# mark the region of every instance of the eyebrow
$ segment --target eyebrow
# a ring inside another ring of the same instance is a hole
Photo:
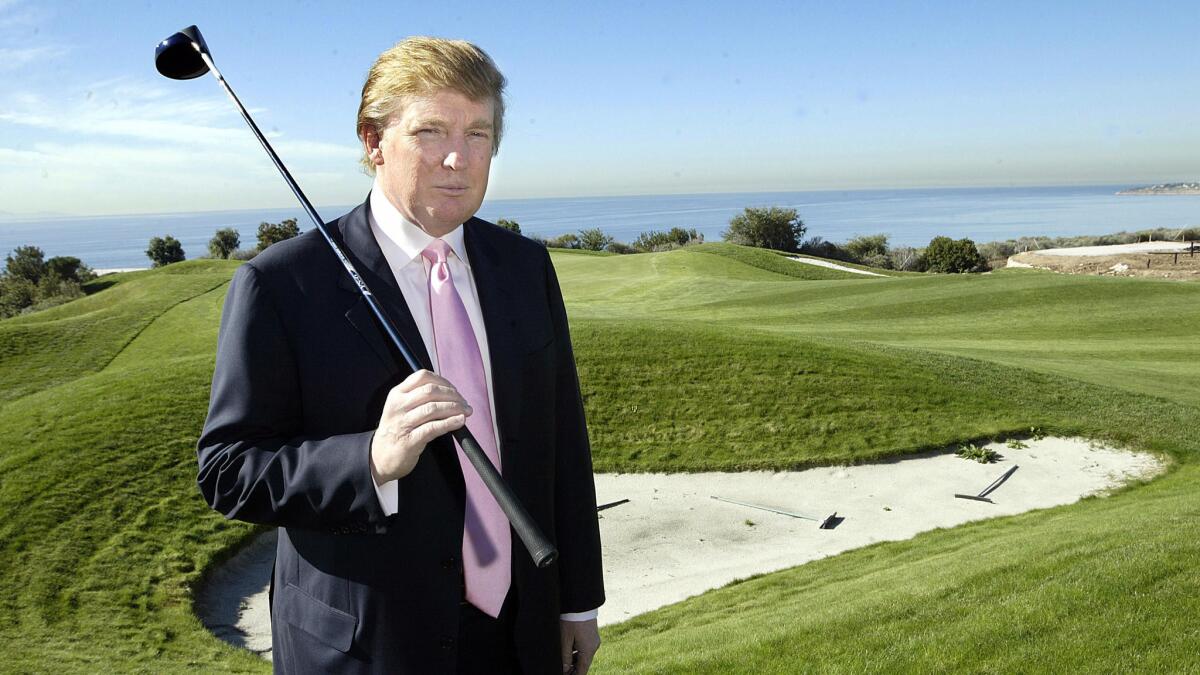
[[[427,118],[419,118],[414,120],[410,128],[419,128],[429,126],[434,126],[447,127],[451,125],[443,119],[436,117],[429,117]],[[491,120],[481,119],[477,119],[467,126],[468,129],[482,129],[491,130],[494,128],[494,124]]]

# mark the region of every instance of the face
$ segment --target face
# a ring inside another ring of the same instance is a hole
[[[456,91],[442,90],[430,95],[408,97],[380,135],[369,129],[364,131],[363,139],[368,155],[375,166],[379,183],[388,199],[404,216],[434,237],[442,236],[473,216],[480,206],[487,188],[494,137],[493,116],[494,104],[491,100],[473,101]]]

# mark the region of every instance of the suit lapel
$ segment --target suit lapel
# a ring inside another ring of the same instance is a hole
[[[368,202],[365,202],[338,221],[335,236],[339,234],[344,245],[343,249],[385,313],[422,368],[432,370],[432,364],[423,341],[388,263],[371,231],[368,219]],[[358,299],[344,315],[386,365],[405,378],[410,371],[402,356],[395,348],[351,277],[339,269],[339,285],[347,291],[356,295]]]
[[[521,365],[522,354],[516,341],[518,312],[515,304],[519,294],[512,286],[510,273],[505,272],[503,260],[491,241],[485,224],[473,217],[464,224],[464,244],[469,257],[487,336],[492,375],[492,390],[501,440],[502,453],[506,454],[507,446],[517,439],[518,421],[520,417]]]

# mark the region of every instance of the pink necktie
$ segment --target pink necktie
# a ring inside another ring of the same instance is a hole
[[[492,462],[500,471],[501,463],[490,414],[489,396],[480,349],[462,300],[455,288],[447,261],[450,245],[436,238],[421,254],[432,263],[429,278],[430,306],[440,375],[453,384],[473,409],[473,414],[467,417],[466,425]],[[490,616],[497,618],[510,585],[511,536],[508,522],[501,509],[455,441],[466,487],[463,557],[466,600]]]

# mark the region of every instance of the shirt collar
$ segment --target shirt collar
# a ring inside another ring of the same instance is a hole
[[[369,217],[378,233],[382,235],[410,262],[419,258],[421,254],[435,239],[417,225],[409,221],[386,197],[377,179],[369,196]],[[459,259],[469,268],[470,263],[466,253],[464,241],[464,228],[460,225],[440,238],[449,245]]]

